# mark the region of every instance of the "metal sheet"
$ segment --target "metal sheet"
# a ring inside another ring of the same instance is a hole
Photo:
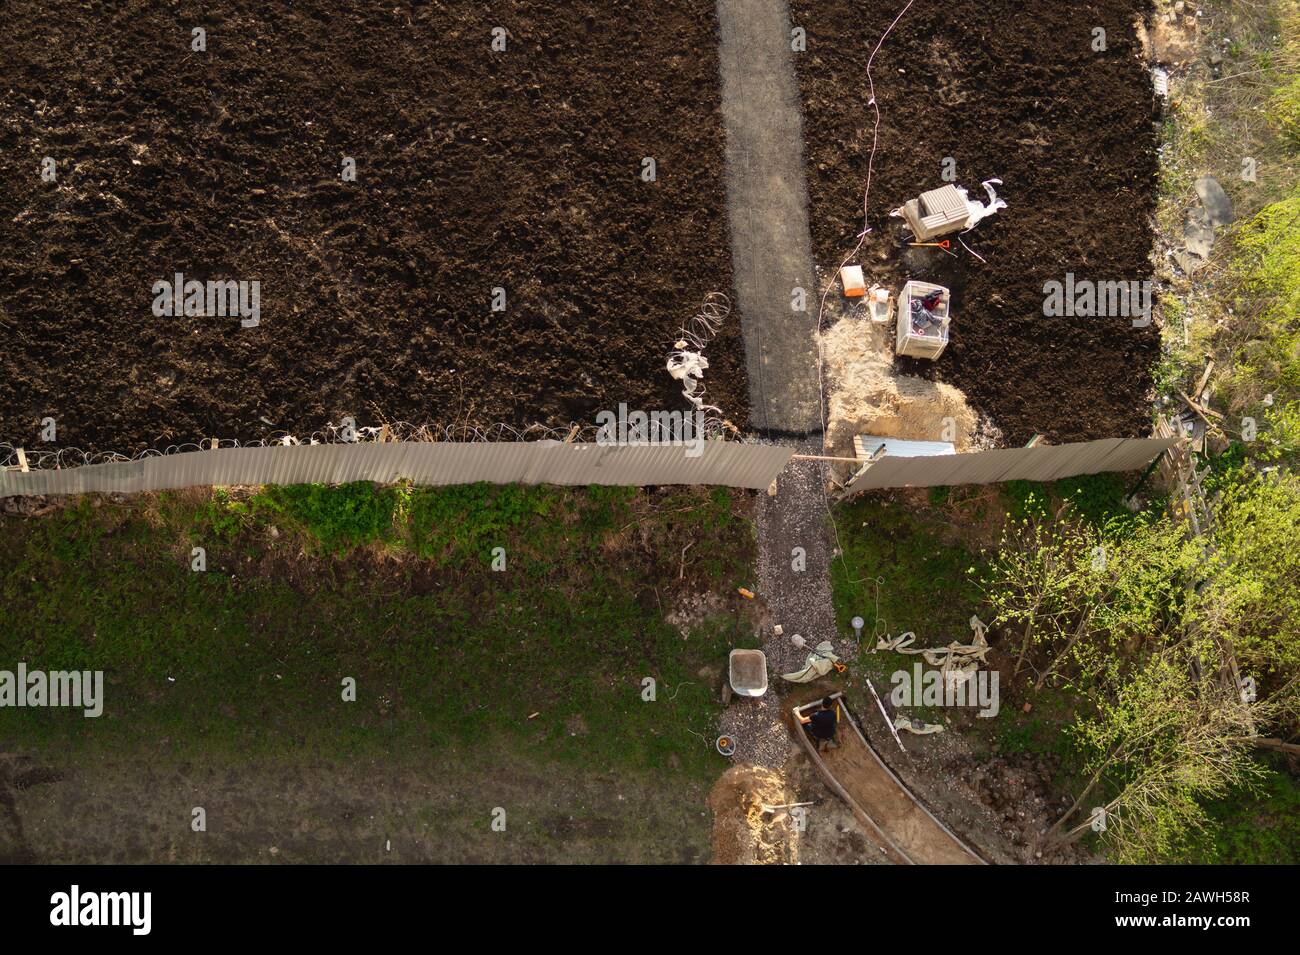
[[[924,487],[998,483],[1011,480],[1052,481],[1064,477],[1112,471],[1127,471],[1141,469],[1177,441],[1173,438],[1112,439],[1081,443],[1038,446],[1031,448],[999,449],[950,455],[915,457],[885,456],[872,465],[848,487],[847,495],[867,490],[897,487]]]
[[[266,484],[331,483],[366,480],[387,484],[403,478],[424,486],[482,482],[573,485],[719,485],[758,489],[767,487],[788,462],[793,449],[774,445],[709,441],[697,446],[567,444],[555,441],[530,442],[430,443],[381,443],[231,448],[153,456],[135,461],[52,471],[0,471],[0,496],[115,492],[128,493],[190,486]]]

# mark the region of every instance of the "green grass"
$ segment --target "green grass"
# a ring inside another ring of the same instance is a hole
[[[930,510],[918,513],[878,495],[863,495],[838,507],[836,516],[843,555],[832,562],[832,589],[838,627],[844,632],[851,632],[850,618],[860,616],[865,620],[864,634],[917,632],[919,645],[941,645],[970,633],[968,618],[979,609],[980,594],[971,573],[979,557],[961,544],[944,541],[937,516]]]
[[[1099,528],[1110,522],[1124,522],[1132,519],[1132,514],[1123,503],[1128,490],[1125,474],[1101,473],[1066,478],[1048,484],[1019,480],[1006,482],[1003,487],[1008,506],[1007,511],[1010,516],[1017,519],[1035,518],[1042,519],[1056,512],[1062,504],[1069,502],[1074,517]]]
[[[708,746],[719,707],[715,682],[697,674],[702,666],[720,667],[727,649],[751,639],[736,613],[702,621],[686,640],[662,618],[686,589],[733,588],[752,580],[753,530],[730,493],[685,490],[649,495],[633,489],[345,487],[269,488],[248,497],[164,495],[122,507],[88,499],[39,520],[4,520],[7,545],[0,557],[0,589],[6,620],[0,635],[0,668],[103,669],[107,680],[105,715],[95,721],[61,709],[0,712],[0,744],[122,749],[156,744],[253,755],[293,752],[336,756],[412,745],[430,751],[503,741],[516,751],[599,766],[656,770],[672,764],[705,776],[718,768]],[[641,702],[642,677],[658,681],[658,701]],[[190,550],[206,548],[207,572],[190,571]],[[356,679],[358,702],[343,702],[341,680]],[[491,571],[492,547],[505,549],[506,571]]]
[[[1278,771],[1269,774],[1256,792],[1236,792],[1228,797],[1204,805],[1211,824],[1205,832],[1190,833],[1183,856],[1173,861],[1190,864],[1294,864],[1300,859],[1300,784],[1279,762]]]
[[[398,487],[380,487],[368,482],[357,482],[334,487],[319,485],[272,486],[264,489],[250,501],[251,512],[280,517],[289,525],[304,531],[310,541],[328,553],[337,553],[355,547],[388,539],[392,536],[395,515],[408,491]]]

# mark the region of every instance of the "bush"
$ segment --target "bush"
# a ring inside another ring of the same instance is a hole
[[[1107,523],[1132,519],[1132,513],[1124,506],[1123,501],[1127,489],[1122,476],[1113,472],[1065,478],[1055,482],[1053,490],[1062,500],[1070,502],[1073,513],[1079,518],[1096,527],[1104,527]]]
[[[509,537],[516,545],[534,543],[528,536],[514,533],[537,518],[548,515],[562,492],[542,487],[479,483],[470,485],[409,489],[406,506],[410,524],[410,547],[417,556],[433,560],[441,566],[457,562],[486,559],[492,547]]]
[[[253,509],[279,515],[311,536],[326,552],[337,552],[391,538],[403,490],[395,487],[379,487],[369,482],[356,482],[337,486],[315,484],[267,487],[249,503]]]

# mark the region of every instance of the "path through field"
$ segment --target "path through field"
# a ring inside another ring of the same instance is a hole
[[[799,95],[789,48],[790,27],[786,3],[781,0],[718,0],[717,9],[721,40],[720,60],[723,116],[726,133],[727,194],[735,285],[742,322],[751,406],[750,422],[755,430],[802,436],[822,429],[821,397],[817,371],[816,300],[808,219]],[[803,302],[795,303],[796,289],[802,290]]]
[[[722,108],[727,136],[727,187],[735,281],[746,349],[753,424],[764,431],[799,436],[804,453],[823,452],[823,403],[816,336],[819,290],[813,285],[798,92],[789,45],[790,29],[786,0],[718,0],[718,15],[721,32]],[[736,761],[776,770],[787,761],[792,743],[777,691],[781,673],[803,668],[807,652],[792,645],[790,637],[800,633],[811,647],[828,638],[842,657],[857,650],[836,632],[828,566],[833,557],[827,526],[829,517],[823,462],[793,461],[778,479],[775,494],[761,497],[758,509],[758,586],[768,614],[764,645],[772,690],[759,700],[738,700],[722,714],[721,731],[737,739]],[[880,766],[874,786],[863,789],[871,804],[863,807],[870,817],[894,815],[933,824],[896,827],[886,839],[868,823],[863,825],[873,843],[889,845],[894,861],[945,859],[943,852],[929,852],[941,829],[860,741],[862,762]],[[791,308],[795,287],[806,291],[806,310]]]
[[[727,191],[735,284],[746,351],[752,424],[765,432],[801,438],[804,451],[821,452],[822,399],[818,374],[816,302],[807,211],[798,92],[789,44],[790,28],[785,0],[718,0],[722,105],[726,133]],[[762,497],[759,504],[759,591],[770,617],[764,649],[768,657],[769,681],[800,665],[803,655],[790,644],[791,635],[801,633],[812,644],[834,636],[820,464],[794,461],[777,481],[777,495]],[[739,740],[736,760],[774,768],[784,763],[790,744],[774,691],[759,700],[741,700],[724,713],[723,730]],[[791,308],[794,288],[806,292],[806,310]],[[785,633],[777,638],[771,628],[779,623]]]

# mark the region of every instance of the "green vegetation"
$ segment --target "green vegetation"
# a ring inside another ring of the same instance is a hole
[[[288,525],[303,531],[311,545],[329,553],[340,553],[351,548],[390,539],[393,531],[394,519],[403,501],[404,489],[377,486],[368,482],[358,482],[335,487],[317,485],[273,486],[260,491],[247,505],[253,515],[280,516]]]
[[[1243,225],[1236,234],[1228,281],[1232,288],[1233,322],[1223,325],[1212,346],[1226,361],[1231,372],[1218,386],[1223,400],[1231,407],[1256,416],[1261,438],[1255,453],[1263,459],[1292,458],[1300,451],[1300,185],[1290,195],[1268,206]]]
[[[1292,473],[1300,456],[1300,188],[1296,151],[1300,144],[1300,4],[1295,0],[1240,4],[1211,0],[1198,8],[1204,51],[1219,50],[1224,57],[1217,72],[1196,64],[1177,77],[1165,126],[1159,223],[1165,236],[1177,240],[1199,176],[1212,175],[1229,191],[1238,220],[1220,233],[1209,261],[1191,276],[1171,274],[1160,304],[1165,354],[1156,375],[1158,392],[1173,407],[1184,407],[1180,392],[1192,394],[1210,360],[1209,398],[1193,395],[1224,414],[1210,429],[1207,455],[1197,456],[1214,528],[1178,611],[1182,628],[1212,641],[1206,653],[1214,661],[1229,647],[1240,671],[1259,682],[1260,699],[1274,710],[1263,724],[1291,739],[1300,728],[1289,699],[1300,671],[1296,605],[1298,492]],[[1123,834],[1111,846],[1132,841],[1140,858],[1224,862],[1292,861],[1297,857],[1294,818],[1296,786],[1293,777],[1271,774],[1256,780],[1262,761],[1257,753],[1250,766],[1238,766],[1242,783],[1217,796],[1218,784],[1190,765],[1185,771],[1203,786],[1198,794],[1167,787],[1159,818],[1146,819],[1145,833]],[[1281,467],[1283,478],[1275,483],[1253,477],[1262,466]],[[1117,767],[1112,782],[1133,782]]]
[[[865,620],[864,635],[916,631],[926,644],[940,644],[969,633],[968,619],[979,605],[979,592],[968,573],[976,557],[966,544],[944,537],[942,524],[934,508],[923,509],[900,506],[883,497],[863,495],[839,507],[837,515],[843,556],[832,562],[832,587],[838,627],[850,633],[850,619],[860,615]]]
[[[1208,41],[1226,50],[1219,78],[1194,72],[1181,78],[1166,126],[1160,221],[1165,235],[1180,236],[1187,207],[1194,201],[1193,180],[1213,174],[1232,197],[1238,220],[1220,235],[1208,264],[1191,276],[1173,276],[1160,304],[1166,351],[1157,376],[1160,393],[1181,406],[1179,391],[1191,392],[1209,358],[1215,362],[1211,404],[1228,415],[1218,426],[1228,436],[1249,441],[1251,456],[1265,460],[1294,459],[1300,452],[1300,219],[1300,178],[1296,161],[1300,135],[1300,1],[1270,0],[1256,5],[1210,3],[1201,27]]]
[[[1195,539],[1165,516],[1091,527],[1085,522],[1035,520],[1011,523],[984,583],[998,623],[1010,626],[1019,642],[1013,679],[1023,664],[1035,673],[1034,696],[1051,681],[1079,695],[1068,733],[1085,781],[1071,808],[1058,822],[1053,835],[1066,842],[1089,832],[1084,808],[1104,805],[1111,822],[1100,843],[1119,861],[1163,861],[1188,851],[1193,831],[1213,840],[1214,818],[1206,807],[1255,788],[1265,775],[1250,739],[1268,732],[1295,733],[1300,668],[1295,591],[1295,534],[1300,522],[1300,481],[1294,477],[1258,478],[1231,466],[1222,471],[1208,538]],[[1232,675],[1233,669],[1255,682],[1254,693],[1244,693]]]
[[[0,743],[49,749],[99,747],[127,752],[165,738],[172,749],[257,756],[290,753],[342,757],[404,748],[430,754],[467,745],[504,745],[523,756],[614,769],[662,771],[671,765],[701,780],[717,772],[709,747],[718,710],[716,681],[696,671],[720,668],[728,647],[745,644],[749,629],[734,612],[699,621],[687,639],[663,620],[679,596],[704,589],[730,590],[749,581],[754,531],[730,492],[509,487],[419,488],[354,486],[268,488],[256,493],[164,494],[123,505],[88,497],[40,520],[5,520],[6,546],[0,556],[0,602],[6,608],[0,659],[44,669],[103,669],[107,678],[105,716],[91,721],[65,710],[7,710],[0,725]],[[657,680],[658,701],[641,702],[642,678]],[[190,570],[194,547],[206,549],[206,572]],[[355,678],[357,703],[344,702],[342,680]],[[506,569],[491,569],[497,547]]]
[[[1187,858],[1246,861],[1267,851],[1281,853],[1270,861],[1294,860],[1295,825],[1281,817],[1292,803],[1268,804],[1259,794],[1295,784],[1267,772],[1249,738],[1270,733],[1288,738],[1296,732],[1300,634],[1300,549],[1300,478],[1259,478],[1238,450],[1220,457],[1205,482],[1215,495],[1211,538],[1197,542],[1164,513],[1163,500],[1135,514],[1122,505],[1126,487],[1120,476],[1069,480],[1052,485],[1006,484],[990,503],[988,491],[959,488],[906,508],[884,496],[864,496],[840,506],[837,516],[845,559],[834,564],[834,589],[839,625],[858,613],[881,633],[915,629],[926,647],[967,639],[966,620],[974,613],[993,625],[1003,704],[995,721],[911,707],[908,712],[930,722],[954,722],[978,744],[1007,753],[1049,757],[1058,770],[1055,783],[1077,800],[1052,834],[1060,843],[1091,836],[1088,814],[1094,806],[1106,806],[1111,826],[1094,845],[1117,861],[1175,861]],[[871,677],[886,679],[903,658],[864,652],[861,665]],[[1257,681],[1257,698],[1245,699],[1223,669],[1229,651],[1243,674]],[[985,506],[999,507],[1005,518],[975,535],[973,513]],[[1256,819],[1260,840],[1245,837]]]
[[[1300,857],[1300,785],[1283,765],[1266,772],[1252,790],[1236,790],[1222,798],[1204,802],[1208,825],[1199,833],[1203,838],[1188,840],[1171,854],[1176,861],[1191,864],[1275,864],[1293,862]]]

